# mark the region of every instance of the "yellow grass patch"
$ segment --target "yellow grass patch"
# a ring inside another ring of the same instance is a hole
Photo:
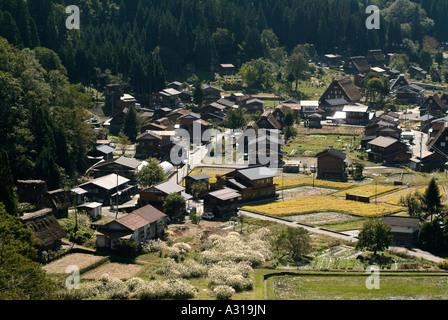
[[[274,183],[278,185],[278,189],[284,189],[297,187],[304,186],[313,186],[313,178],[298,177],[296,178],[284,178],[282,182],[282,178],[274,178]],[[354,186],[354,184],[342,182],[330,181],[326,180],[314,179],[314,186],[318,187],[334,189],[345,189]]]
[[[193,170],[189,175],[190,176],[198,174],[202,174],[204,173],[210,175],[212,178],[209,179],[209,182],[212,183],[216,183],[217,179],[216,180],[216,175],[222,175],[225,173],[215,172],[210,172],[197,170]]]
[[[400,211],[402,208],[398,206],[392,206],[369,203],[364,203],[331,197],[321,196],[316,197],[302,198],[284,201],[280,201],[267,204],[251,206],[245,206],[241,209],[245,209],[271,215],[280,216],[294,215],[307,213],[331,211],[332,212],[341,212],[359,216],[366,216],[383,215]]]
[[[347,191],[348,190],[341,191],[334,194],[332,195],[340,197],[339,196],[345,197],[346,193],[353,195],[369,197],[371,197],[385,193],[391,191],[398,189],[398,187],[382,185],[376,185],[368,184],[370,185],[365,185],[353,188]]]
[[[427,187],[427,186],[420,188],[417,190],[414,189],[408,190],[408,192],[392,198],[388,199],[385,203],[393,205],[400,205],[400,200],[410,194],[413,194],[417,192],[421,194],[422,194],[426,191]],[[439,187],[440,193],[442,193],[442,191]]]

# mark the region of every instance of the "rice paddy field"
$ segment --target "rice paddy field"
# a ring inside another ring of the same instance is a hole
[[[367,197],[372,197],[383,194],[389,192],[394,191],[398,189],[398,187],[384,185],[380,185],[368,184],[370,185],[365,185],[352,188],[348,190],[344,190],[333,194],[335,196],[340,197],[344,197],[348,193],[352,195],[362,196]]]
[[[333,189],[346,189],[355,186],[355,184],[351,183],[316,179],[305,177],[294,177],[292,178],[286,177],[284,178],[274,178],[274,182],[279,190],[284,189],[294,188],[302,186],[312,186]]]
[[[313,197],[280,201],[266,204],[250,206],[245,206],[241,209],[245,209],[266,214],[277,216],[288,216],[308,213],[323,212],[327,211],[344,213],[358,216],[369,217],[395,213],[401,211],[403,208],[399,206],[395,206],[380,204],[366,203],[325,196],[317,197]]]

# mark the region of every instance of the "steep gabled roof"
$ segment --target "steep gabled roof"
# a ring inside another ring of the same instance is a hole
[[[166,214],[165,214],[151,205],[147,205],[143,207],[133,211],[133,212],[120,218],[114,221],[133,231],[137,230],[162,218],[166,217]]]
[[[356,87],[354,83],[349,76],[347,76],[336,80],[349,98],[352,102],[359,101],[362,97],[360,90]]]
[[[338,158],[345,160],[346,156],[347,155],[343,152],[333,148],[332,148],[325,150],[317,154],[316,153],[316,158],[318,158],[324,155],[329,154]]]
[[[54,216],[51,209],[43,209],[33,213],[26,214],[19,219],[25,224],[25,226],[32,230],[34,236],[38,239],[40,247],[50,244],[65,237],[65,233],[58,221]]]

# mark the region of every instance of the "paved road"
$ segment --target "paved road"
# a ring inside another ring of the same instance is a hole
[[[269,221],[272,221],[290,226],[291,227],[301,227],[309,231],[309,232],[328,236],[348,241],[354,243],[356,243],[358,240],[356,236],[358,232],[352,232],[345,234],[333,232],[315,227],[312,227],[301,224],[259,214],[243,210],[239,210],[240,214],[247,216]],[[389,247],[389,250],[393,250],[405,253],[416,258],[420,258],[437,263],[442,261],[445,259],[435,256],[428,252],[423,251],[417,248],[413,248],[409,249],[401,247],[395,247]]]

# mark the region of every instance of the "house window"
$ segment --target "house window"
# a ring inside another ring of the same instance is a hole
[[[160,201],[164,201],[165,199],[165,197],[163,196],[159,196],[156,198]]]
[[[445,142],[441,142],[440,145],[441,147],[445,147],[446,143]]]

